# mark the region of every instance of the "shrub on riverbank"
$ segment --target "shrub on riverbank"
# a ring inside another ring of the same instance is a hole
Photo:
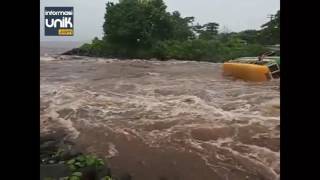
[[[156,43],[153,47],[146,49],[138,49],[133,52],[129,52],[124,49],[122,50],[114,47],[103,40],[97,40],[97,39],[90,44],[85,44],[80,47],[81,55],[100,57],[127,58],[136,58],[145,59],[156,58],[162,60],[174,59],[183,60],[209,61],[212,62],[223,62],[223,61],[239,57],[248,56],[255,56],[267,50],[262,45],[256,44],[237,44],[232,42],[228,42],[222,43],[218,41],[209,41],[197,39],[184,41],[160,41]]]

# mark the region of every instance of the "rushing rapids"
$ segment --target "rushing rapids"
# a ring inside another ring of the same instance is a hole
[[[120,60],[71,56],[47,56],[41,58],[41,89],[40,97],[41,101],[40,114],[41,134],[47,134],[62,131],[66,134],[65,138],[73,141],[81,148],[89,153],[93,153],[106,158],[110,163],[112,172],[118,175],[129,174],[133,180],[226,180],[258,179],[273,180],[279,179],[280,173],[280,103],[279,80],[258,83],[246,82],[222,76],[222,64],[205,62],[175,61]]]

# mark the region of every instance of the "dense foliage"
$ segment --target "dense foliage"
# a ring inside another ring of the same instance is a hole
[[[280,26],[279,22],[280,14],[279,10],[274,19],[262,26],[262,30],[248,30],[236,33],[218,33],[219,23],[212,22],[202,25],[198,24],[194,25],[194,17],[182,17],[178,10],[171,13],[166,11],[166,6],[162,0],[123,0],[116,4],[108,2],[106,6],[105,22],[103,23],[104,36],[101,40],[94,38],[91,44],[85,44],[80,48],[84,55],[93,56],[127,58],[144,58],[173,59],[196,60],[217,62],[243,56],[256,56],[265,51],[264,45],[279,43],[279,34]]]

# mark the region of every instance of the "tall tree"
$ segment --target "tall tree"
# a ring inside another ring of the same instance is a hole
[[[260,32],[259,39],[261,43],[269,45],[275,44],[279,44],[280,42],[280,9],[273,17],[271,20],[261,26],[262,30]]]
[[[199,38],[202,39],[208,40],[213,39],[217,36],[219,27],[219,24],[214,22],[209,22],[211,23],[204,24],[201,28]]]
[[[173,28],[171,40],[179,40],[181,41],[189,39],[194,37],[194,35],[191,29],[192,24],[194,20],[194,17],[188,17],[182,18],[179,12],[178,11],[174,11],[171,16],[171,21]]]
[[[137,49],[142,48],[147,48],[151,47],[154,41],[163,40],[169,39],[172,35],[173,28],[170,21],[170,14],[166,12],[166,7],[162,0],[141,1],[139,0],[124,0],[118,4],[108,3],[106,8],[105,21],[103,27],[105,35],[105,39],[110,43],[114,45],[115,48],[121,50],[121,53],[126,55],[134,53]]]
[[[191,30],[191,25],[194,20],[194,17],[190,17],[182,18],[178,11],[173,12],[172,14],[166,11],[167,6],[164,4],[163,0],[122,0],[119,4],[108,3],[106,8],[105,21],[103,27],[105,35],[105,39],[123,54],[132,54],[136,52],[140,49],[147,50],[151,48],[160,41],[171,40],[176,40],[183,41],[194,36]]]

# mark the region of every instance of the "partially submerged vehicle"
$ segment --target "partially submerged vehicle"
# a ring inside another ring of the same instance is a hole
[[[254,81],[258,82],[271,80],[272,79],[276,79],[280,78],[280,56],[266,56],[275,52],[269,53],[269,52],[257,57],[245,57],[239,58],[225,62],[223,65],[223,71],[224,75],[229,75],[234,77],[237,78],[249,81]]]

